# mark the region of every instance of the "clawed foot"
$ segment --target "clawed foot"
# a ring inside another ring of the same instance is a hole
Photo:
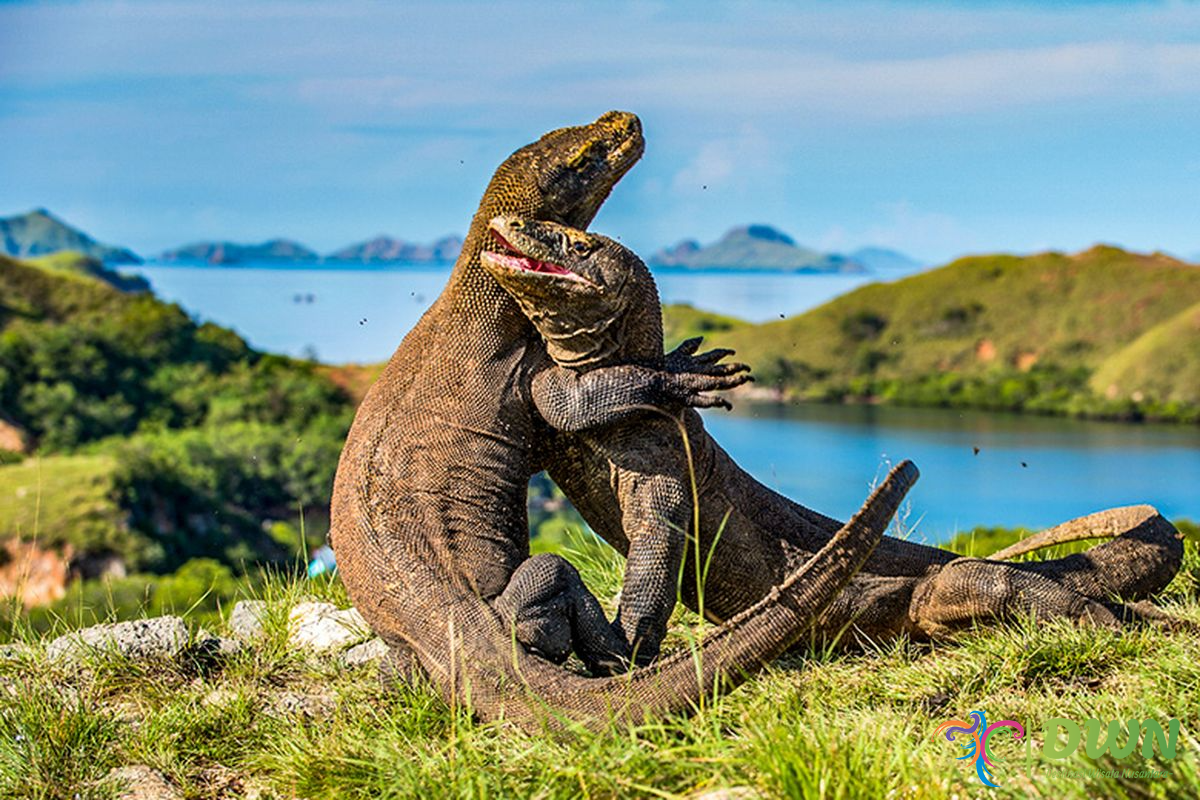
[[[724,358],[733,355],[734,351],[720,348],[696,354],[703,337],[694,337],[683,342],[665,358],[666,375],[664,381],[664,389],[669,397],[686,405],[699,408],[721,407],[727,409],[733,408],[726,399],[705,393],[731,389],[754,380],[748,365],[736,362],[721,363]]]

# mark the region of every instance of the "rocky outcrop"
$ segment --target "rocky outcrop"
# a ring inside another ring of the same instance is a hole
[[[0,543],[0,598],[16,597],[26,609],[52,603],[65,595],[67,583],[70,579],[70,546],[63,553],[51,548],[42,548],[35,542],[13,538]]]
[[[189,643],[189,634],[185,622],[175,615],[124,622],[101,624],[58,637],[47,646],[47,657],[52,662],[83,663],[91,653],[112,653],[133,659],[148,660],[171,658],[183,651]]]

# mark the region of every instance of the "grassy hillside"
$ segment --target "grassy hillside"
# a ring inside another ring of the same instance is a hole
[[[1089,384],[1094,391],[1105,396],[1128,396],[1139,395],[1158,398],[1165,402],[1193,406],[1200,405],[1200,302],[1148,330],[1103,361],[1091,377]]]
[[[295,525],[300,514],[322,534],[322,515],[309,512],[327,507],[337,456],[354,408],[349,397],[310,363],[254,352],[234,332],[209,324],[199,325],[177,306],[162,302],[147,292],[128,293],[113,285],[112,276],[89,261],[63,255],[27,263],[0,256],[0,408],[7,423],[26,433],[38,456],[0,468],[0,537],[19,536],[55,546],[71,545],[76,559],[116,557],[129,571],[170,572],[194,558],[214,558],[238,572],[257,563],[291,558],[300,536],[286,531],[273,537],[271,524]]]
[[[126,276],[108,268],[98,259],[76,251],[67,250],[35,258],[27,258],[25,262],[46,270],[64,275],[78,275],[86,277],[96,278],[122,291],[130,292],[149,291],[149,283],[142,276]]]
[[[129,535],[126,512],[116,502],[114,481],[115,461],[111,457],[90,455],[27,459],[22,463],[0,467],[0,539],[17,536],[28,539],[36,538],[42,545],[59,547],[69,544],[77,552],[127,549]]]
[[[1108,416],[1200,418],[1185,402],[1197,393],[1193,354],[1200,345],[1200,332],[1186,312],[1200,302],[1200,270],[1162,254],[1140,255],[1104,245],[1076,254],[1046,253],[1030,256],[985,256],[964,258],[941,268],[893,283],[867,285],[801,316],[761,325],[738,327],[712,337],[711,343],[736,348],[739,358],[753,364],[760,381],[777,385],[796,397],[832,400],[859,398],[908,403],[958,405]]]

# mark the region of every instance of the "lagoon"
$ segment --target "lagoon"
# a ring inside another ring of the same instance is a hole
[[[978,525],[1041,528],[1108,507],[1145,503],[1155,505],[1167,518],[1200,520],[1200,432],[1196,427],[1118,423],[950,409],[919,409],[877,406],[740,404],[731,412],[705,412],[706,427],[739,464],[763,483],[800,502],[844,520],[863,502],[874,482],[882,479],[889,466],[905,458],[915,461],[922,476],[907,498],[907,507],[901,516],[917,541],[940,542]]]

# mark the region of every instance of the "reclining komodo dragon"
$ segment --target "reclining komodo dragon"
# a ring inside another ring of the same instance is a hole
[[[549,473],[599,534],[628,556],[616,627],[642,664],[655,657],[674,603],[682,564],[682,600],[715,621],[726,620],[756,602],[828,541],[841,524],[784,498],[743,472],[706,432],[699,414],[688,408],[683,413],[689,451],[675,422],[652,412],[596,430],[570,433],[569,398],[545,391],[534,397],[540,412],[557,430],[546,449]],[[905,633],[918,640],[938,637],[969,624],[1029,613],[1113,626],[1125,621],[1165,618],[1150,605],[1122,606],[1114,599],[1138,600],[1164,587],[1180,567],[1183,543],[1174,528],[1149,505],[1103,511],[1045,531],[998,555],[1008,558],[1037,548],[1084,538],[1117,537],[1084,553],[1050,561],[1010,564],[993,559],[963,558],[944,550],[888,537],[822,618],[816,632],[828,640],[850,627],[876,641]],[[652,276],[637,256],[609,238],[550,223],[503,217],[492,222],[502,252],[484,255],[484,265],[513,296],[542,335],[549,353],[559,365],[582,372],[619,363],[664,370],[680,353],[664,358],[659,301]],[[699,502],[698,535],[685,547],[686,534],[693,532],[693,501]],[[731,353],[715,350],[699,359],[711,363]],[[694,493],[687,486],[691,469],[697,478]],[[700,343],[696,339],[681,349],[690,354]]]
[[[610,111],[590,125],[553,131],[505,160],[490,182],[445,290],[401,344],[361,404],[341,456],[334,486],[331,539],[349,595],[370,626],[392,647],[409,648],[449,701],[465,701],[483,718],[507,718],[529,728],[564,718],[595,724],[611,719],[639,721],[649,713],[687,711],[718,684],[734,684],[793,644],[840,591],[877,544],[917,473],[909,462],[898,465],[855,516],[819,552],[745,611],[705,637],[696,653],[684,650],[623,676],[584,678],[525,650],[521,638],[542,642],[548,632],[536,623],[524,633],[505,610],[545,607],[541,620],[570,626],[572,642],[600,641],[596,652],[580,652],[598,672],[625,667],[606,663],[604,639],[613,635],[598,606],[566,562],[551,555],[530,559],[525,502],[529,478],[540,468],[533,445],[547,437],[531,398],[535,374],[575,399],[571,426],[583,429],[638,411],[638,407],[714,403],[704,392],[733,385],[741,379],[690,361],[698,370],[681,374],[624,365],[578,374],[554,365],[515,303],[479,264],[490,218],[510,212],[586,226],[612,187],[644,149],[639,121],[633,115]]]

